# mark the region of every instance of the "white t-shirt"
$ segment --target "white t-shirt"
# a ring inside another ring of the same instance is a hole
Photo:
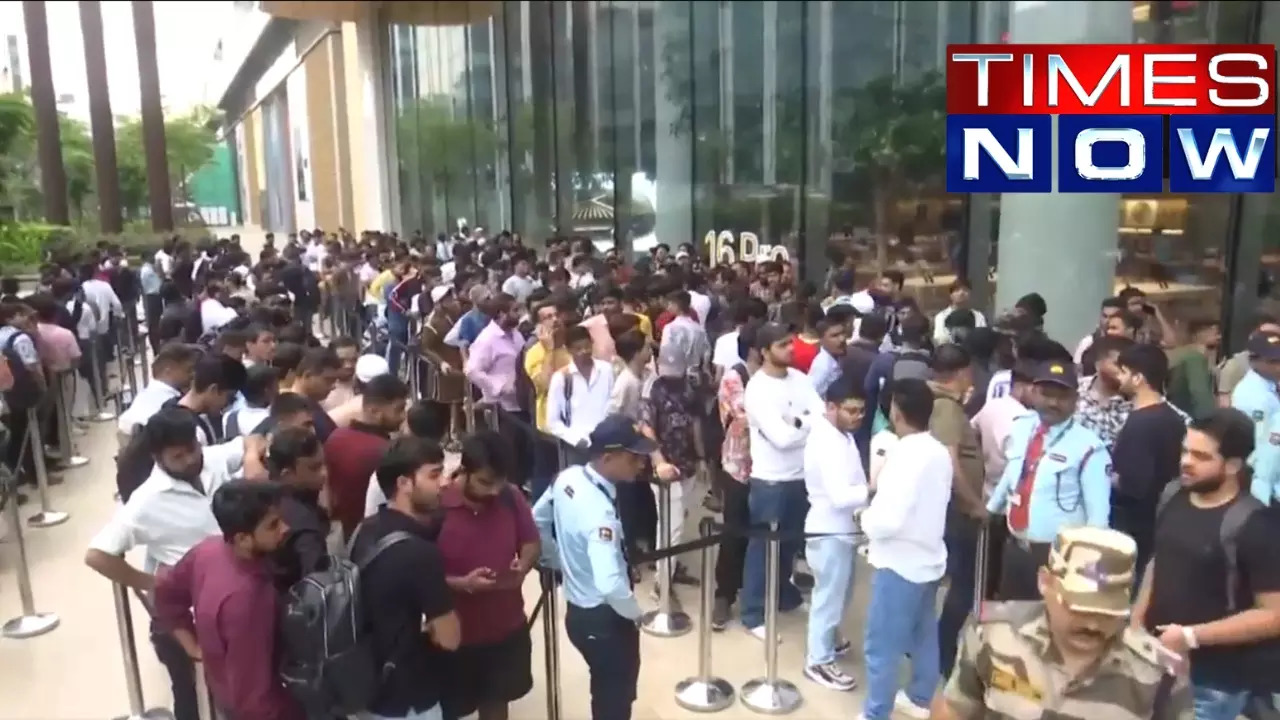
[[[745,361],[738,354],[738,341],[740,333],[737,329],[722,335],[716,340],[713,350],[712,363],[716,366],[726,370]]]
[[[778,378],[761,371],[754,374],[747,384],[744,395],[744,405],[750,430],[751,477],[769,481],[801,481],[804,477],[804,447],[812,423],[821,418],[825,410],[825,406],[806,375],[795,368],[788,368],[786,377]]]
[[[689,291],[690,299],[690,308],[696,312],[698,321],[704,329],[711,309],[712,303],[711,299],[708,295],[695,291]]]
[[[207,298],[200,303],[200,310],[203,333],[211,333],[237,317],[237,312],[213,298]]]
[[[862,529],[869,539],[867,560],[873,567],[890,570],[912,583],[927,583],[939,580],[945,574],[947,554],[943,536],[953,477],[952,459],[949,450],[927,432],[917,432],[900,438],[894,447],[887,455],[875,496],[861,516]]]
[[[804,528],[805,533],[832,533],[845,542],[853,542],[856,528],[852,514],[868,502],[868,487],[856,441],[852,435],[840,431],[823,416],[814,420],[804,451],[804,468],[806,489],[809,505]]]
[[[874,488],[889,453],[897,443],[898,437],[891,429],[884,429],[874,435],[870,440],[869,481]]]

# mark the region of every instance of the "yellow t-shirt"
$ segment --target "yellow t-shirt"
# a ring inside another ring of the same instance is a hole
[[[546,408],[549,377],[546,382],[540,382],[540,376],[548,356],[547,350],[541,342],[536,342],[525,351],[524,366],[525,371],[535,388],[535,420],[537,428],[541,430],[546,430]],[[568,365],[571,359],[566,349],[560,348],[552,352],[553,371],[557,371]]]
[[[366,304],[370,303],[381,304],[384,300],[384,295],[387,285],[393,283],[395,279],[394,273],[390,270],[384,270],[377,275],[369,284],[366,296]]]
[[[649,341],[653,342],[652,322],[646,314],[632,312],[631,314],[637,318],[639,323],[639,328]]]

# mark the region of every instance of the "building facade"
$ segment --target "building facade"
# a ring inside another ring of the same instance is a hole
[[[511,1],[464,3],[261,3],[269,13],[314,21],[319,6],[341,17],[342,41],[361,39],[366,84],[354,88],[365,125],[365,181],[350,188],[353,196],[372,196],[381,212],[356,225],[431,235],[466,225],[516,230],[535,240],[552,234],[579,235],[640,252],[658,243],[691,245],[719,260],[733,254],[787,256],[818,281],[836,250],[852,249],[863,258],[858,267],[896,266],[927,310],[945,305],[948,285],[956,276],[968,279],[989,308],[1008,308],[1022,294],[1039,291],[1050,307],[1049,330],[1055,337],[1078,338],[1095,324],[1099,301],[1126,286],[1138,287],[1176,321],[1218,317],[1233,342],[1240,342],[1280,268],[1280,205],[1274,196],[1186,195],[948,195],[944,190],[944,48],[960,42],[1272,43],[1280,37],[1280,6],[1256,1],[1227,2],[1090,0],[1055,2],[872,0],[865,2],[742,0]],[[288,133],[278,139],[255,130],[255,142],[296,142]]]

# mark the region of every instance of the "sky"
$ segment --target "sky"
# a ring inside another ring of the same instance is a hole
[[[154,3],[161,93],[167,112],[179,113],[197,104],[216,104],[233,69],[215,60],[215,49],[220,39],[235,29],[239,14],[234,10],[232,0],[159,0]],[[83,121],[88,117],[87,83],[78,2],[45,2],[48,16],[51,60],[56,92],[61,99],[69,94],[73,100],[69,103],[60,103],[60,109]],[[105,50],[112,110],[115,115],[136,115],[139,111],[139,88],[131,6],[129,0],[105,0],[101,2],[105,39]],[[22,40],[21,62],[24,76],[29,77],[21,1],[0,0],[0,37],[17,34]],[[8,65],[6,56],[1,64]]]

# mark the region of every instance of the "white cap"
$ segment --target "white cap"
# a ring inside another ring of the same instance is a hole
[[[386,360],[381,356],[373,354],[366,354],[359,357],[356,364],[355,373],[356,378],[359,382],[366,383],[370,381],[374,378],[383,375],[390,374],[389,366]]]
[[[452,285],[445,284],[441,284],[432,288],[430,292],[430,296],[433,303],[437,303],[453,291]]]
[[[861,291],[850,296],[850,303],[857,312],[864,315],[874,312],[875,308],[875,301],[867,291]]]

